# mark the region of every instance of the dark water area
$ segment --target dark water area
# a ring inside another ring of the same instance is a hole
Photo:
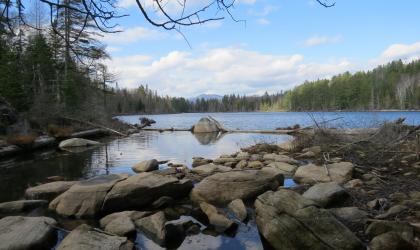
[[[63,151],[56,149],[28,153],[14,158],[0,159],[0,202],[22,199],[26,188],[48,181],[46,177],[55,176],[61,176],[68,180],[80,180],[104,174],[121,173],[135,174],[130,167],[141,161],[151,159],[166,160],[191,166],[192,157],[199,156],[207,158],[215,158],[222,154],[230,154],[238,151],[242,148],[259,142],[280,143],[292,138],[286,135],[250,134],[219,134],[195,135],[189,132],[157,132],[144,131],[124,138],[103,138],[98,140],[103,144],[94,147],[68,151]],[[232,113],[156,115],[146,116],[156,121],[155,128],[189,128],[203,116],[210,115],[229,128],[250,129],[272,129],[300,124],[302,126],[310,126],[314,123],[307,113],[292,112],[288,113]],[[246,224],[241,223],[234,237],[227,235],[213,235],[209,233],[201,233],[197,235],[187,236],[177,249],[264,249],[251,211],[251,218]],[[400,117],[406,117],[406,123],[414,125],[420,124],[420,112],[333,112],[329,113],[312,113],[318,122],[340,118],[327,124],[332,127],[349,128],[356,128],[375,127],[383,121],[395,120]],[[139,232],[136,239],[136,246],[141,249],[163,249]],[[79,221],[66,221],[60,220],[60,224],[67,229],[71,229],[82,223]],[[124,116],[119,119],[132,123],[137,123],[140,116]],[[284,186],[294,185],[292,179],[286,179]],[[61,240],[65,235],[65,231],[58,231]],[[191,217],[182,217],[181,219],[195,219]],[[201,224],[203,230],[205,226]]]

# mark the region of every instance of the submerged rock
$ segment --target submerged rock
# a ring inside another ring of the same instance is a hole
[[[52,182],[40,185],[26,189],[25,193],[25,197],[28,199],[42,199],[50,201],[54,199],[54,198],[68,190],[71,187],[77,183],[77,181],[54,181],[56,182]]]
[[[282,189],[276,192],[269,191],[259,196],[255,202],[256,212],[256,220],[258,228],[263,237],[268,241],[273,248],[278,249],[351,249],[364,249],[363,245],[359,239],[330,213],[326,210],[317,208],[313,201],[305,198],[292,190]]]
[[[133,249],[133,244],[127,240],[127,238],[108,234],[85,224],[82,224],[68,234],[61,243],[56,250],[94,250],[98,249],[105,250],[129,250]]]
[[[0,220],[0,249],[16,250],[21,249],[49,249],[55,244],[55,234],[54,227],[57,223],[54,219],[46,217],[32,217],[10,216]]]
[[[39,208],[48,206],[48,202],[45,200],[20,200],[16,201],[12,201],[8,202],[0,203],[0,216],[11,215],[16,215],[33,210]]]
[[[326,165],[326,169],[324,166],[319,166],[312,164],[302,166],[297,169],[294,176],[294,180],[299,183],[311,184],[315,184],[319,182],[329,182],[333,181],[339,184],[343,184],[351,179],[353,173],[354,165],[349,162],[341,162],[339,163],[335,163]]]
[[[158,169],[159,167],[159,163],[156,159],[153,159],[149,160],[143,161],[139,163],[134,165],[132,168],[133,171],[137,173],[153,171]]]
[[[226,204],[236,199],[242,199],[244,200],[253,198],[267,190],[274,189],[283,184],[284,178],[282,174],[279,171],[272,168],[264,168],[261,170],[251,170],[233,171],[222,173],[217,173],[205,178],[192,189],[190,196],[193,201],[199,203],[204,201],[213,204]]]
[[[76,147],[82,147],[98,145],[101,143],[94,141],[81,138],[71,138],[73,139],[68,139],[60,142],[59,144],[59,148]]]

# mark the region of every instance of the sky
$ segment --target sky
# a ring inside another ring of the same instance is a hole
[[[368,70],[396,59],[407,61],[420,58],[420,19],[418,13],[420,9],[420,1],[414,0],[337,0],[334,7],[324,8],[313,0],[237,0],[232,12],[235,19],[244,21],[236,22],[223,12],[218,14],[226,19],[180,29],[186,40],[177,31],[167,31],[153,26],[146,21],[135,4],[135,0],[119,0],[120,12],[130,16],[117,20],[119,27],[123,32],[105,35],[99,39],[106,45],[112,59],[106,62],[111,72],[115,74],[120,88],[136,88],[143,84],[163,95],[193,97],[202,94],[220,94],[260,95],[265,92],[274,93],[290,89],[306,80],[313,80],[330,77],[347,71]],[[189,10],[205,5],[209,0],[187,0],[191,5]],[[176,0],[166,0],[171,13],[178,13],[179,8]],[[211,11],[206,14],[212,16],[217,13]]]

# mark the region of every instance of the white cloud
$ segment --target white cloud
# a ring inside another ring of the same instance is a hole
[[[420,58],[420,42],[415,42],[417,43],[409,44],[395,44],[391,45],[381,54],[379,58],[373,61],[373,63],[378,63],[383,64],[391,61],[400,59],[406,62],[418,59]]]
[[[240,48],[220,48],[211,50],[196,56],[192,52],[174,51],[158,59],[152,59],[147,56],[116,57],[112,61],[108,61],[109,68],[115,71],[119,78],[120,86],[134,88],[141,84],[148,84],[154,89],[158,90],[160,94],[167,94],[173,96],[193,96],[203,93],[212,93],[225,94],[229,93],[250,94],[256,94],[262,91],[277,92],[283,89],[288,89],[306,80],[321,78],[333,75],[350,69],[352,66],[347,60],[333,61],[325,64],[305,63],[303,55],[297,54],[285,56],[265,54]]]
[[[306,40],[305,40],[303,44],[307,47],[311,47],[326,44],[332,44],[340,42],[342,40],[342,36],[340,35],[338,35],[336,36],[331,37],[327,36],[314,36]]]
[[[259,18],[261,19],[257,19],[257,23],[261,25],[267,25],[271,23],[268,19],[264,18]]]
[[[126,29],[121,32],[117,33],[108,33],[99,38],[99,40],[107,44],[126,44],[133,43],[137,42],[141,40],[153,40],[162,39],[167,37],[167,33],[161,32],[159,31],[138,26],[139,27],[134,27]]]

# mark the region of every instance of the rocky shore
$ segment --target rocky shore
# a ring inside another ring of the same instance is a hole
[[[159,169],[160,162],[152,159],[133,166],[134,175],[127,174],[99,176],[84,181],[56,181],[29,188],[25,192],[25,200],[0,203],[0,249],[41,249],[55,247],[59,249],[135,249],[136,234],[141,234],[163,247],[177,249],[188,235],[204,234],[217,235],[224,234],[234,237],[240,225],[249,223],[249,218],[254,217],[264,247],[268,249],[420,249],[420,192],[419,188],[420,161],[415,154],[407,154],[387,163],[361,165],[360,158],[352,162],[348,156],[329,149],[327,156],[324,144],[311,137],[310,143],[300,138],[279,145],[257,144],[230,155],[222,155],[216,159],[194,158],[192,168],[179,164],[168,163],[168,168]],[[63,241],[57,238],[57,229],[66,232]],[[294,179],[295,185],[285,186],[285,181]],[[39,216],[39,210],[48,210],[43,216]],[[179,221],[179,217],[192,218]],[[63,221],[72,221],[71,226]]]

